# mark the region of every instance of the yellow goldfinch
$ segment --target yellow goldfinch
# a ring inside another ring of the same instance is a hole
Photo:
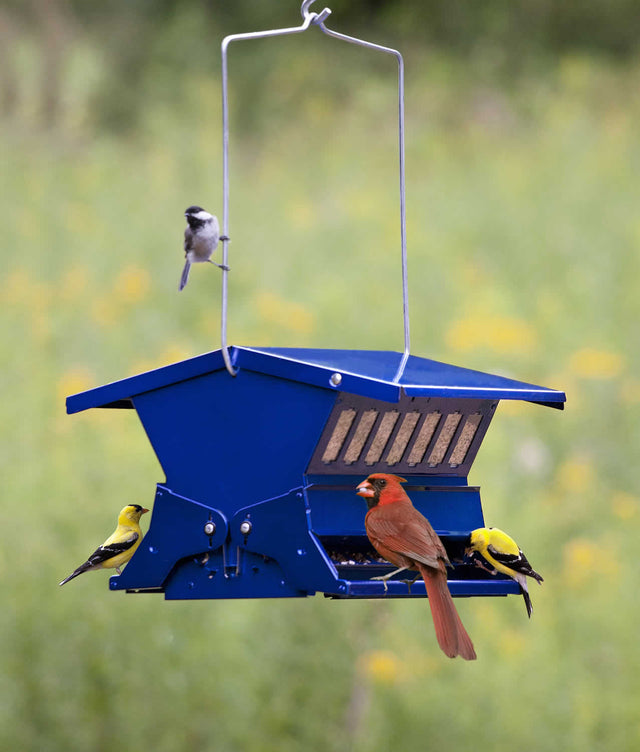
[[[534,578],[539,583],[543,582],[542,576],[534,571],[523,552],[512,538],[500,529],[486,527],[477,529],[471,532],[470,539],[466,552],[477,552],[495,569],[511,577],[519,584],[525,603],[529,618],[532,612],[532,605],[527,586],[527,576]]]
[[[149,510],[137,504],[132,504],[123,508],[119,514],[117,528],[110,537],[105,540],[85,562],[59,584],[63,585],[70,580],[87,571],[104,568],[114,568],[121,575],[121,567],[130,560],[142,540],[143,534],[139,525],[140,517]]]

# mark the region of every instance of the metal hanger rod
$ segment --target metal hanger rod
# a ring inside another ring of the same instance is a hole
[[[393,55],[398,62],[398,103],[399,147],[400,209],[400,221],[404,339],[404,352],[393,380],[396,384],[403,375],[410,352],[406,234],[405,183],[404,118],[404,61],[399,51],[340,33],[326,27],[324,22],[331,12],[327,7],[319,13],[310,12],[309,8],[315,0],[304,0],[301,10],[303,21],[301,26],[230,35],[223,39],[221,47],[222,59],[222,102],[223,138],[223,236],[229,236],[229,122],[228,91],[228,47],[232,42],[295,34],[306,31],[312,24],[317,26],[324,34],[346,42]],[[222,281],[221,347],[226,368],[231,375],[235,376],[237,372],[231,362],[227,341],[228,272],[223,270]],[[228,267],[228,241],[223,240],[223,264]]]

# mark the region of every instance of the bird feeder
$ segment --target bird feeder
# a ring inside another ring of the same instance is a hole
[[[404,352],[248,347],[226,345],[227,270],[222,272],[221,349],[68,397],[67,410],[70,415],[90,408],[135,409],[167,478],[157,485],[149,531],[123,573],[110,579],[111,590],[163,593],[166,599],[301,597],[321,593],[334,598],[425,597],[424,583],[393,579],[385,583],[370,579],[389,572],[392,566],[380,559],[368,541],[364,526],[365,506],[355,492],[356,485],[372,472],[394,473],[407,479],[406,491],[440,536],[453,564],[448,583],[454,597],[517,594],[520,588],[513,580],[464,564],[464,542],[472,529],[485,526],[479,488],[468,484],[467,477],[500,400],[522,400],[562,409],[566,397],[562,392],[410,355],[409,341],[404,203],[403,66],[401,53],[331,31],[323,24],[330,12],[311,13],[309,0],[302,3],[303,24],[299,27],[228,37],[222,42],[224,235],[228,235],[228,126],[226,52],[231,41],[303,32],[313,25],[330,36],[394,55],[399,63],[400,222],[405,342]],[[223,264],[227,266],[228,244],[223,242]]]
[[[393,352],[232,347],[229,354],[237,375],[230,377],[220,350],[110,384],[67,398],[69,414],[96,407],[135,409],[167,478],[157,488],[149,531],[122,575],[110,578],[112,590],[163,592],[168,599],[307,596],[319,592],[336,598],[425,595],[424,583],[387,582],[370,581],[391,568],[371,548],[364,529],[364,504],[354,493],[357,483],[372,472],[389,472],[405,476],[409,495],[441,537],[453,562],[463,560],[463,542],[472,529],[484,526],[479,489],[466,483],[468,474],[500,400],[521,400],[562,408],[565,396],[557,391],[410,355],[400,380],[393,379],[403,354]],[[518,594],[517,583],[458,563],[448,575],[451,593],[458,596]]]

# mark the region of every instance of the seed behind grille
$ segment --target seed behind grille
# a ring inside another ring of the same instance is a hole
[[[342,411],[327,445],[322,456],[322,463],[328,463],[336,460],[341,450],[349,430],[357,414],[356,409],[350,408]]]
[[[428,459],[429,466],[435,466],[440,464],[443,460],[457,428],[462,416],[460,412],[448,414],[442,429],[437,439],[434,447]]]
[[[346,451],[344,457],[345,464],[351,464],[357,461],[369,436],[378,415],[378,410],[371,409],[364,411],[356,428],[355,434]]]
[[[441,413],[436,411],[428,414],[427,415],[408,458],[408,465],[414,466],[422,462],[428,446],[432,438],[441,417]]]
[[[366,456],[365,461],[366,465],[372,465],[379,461],[382,454],[392,432],[396,422],[400,414],[398,411],[394,410],[385,413],[380,423],[380,425]]]
[[[459,438],[450,456],[449,463],[450,467],[456,467],[463,463],[475,435],[482,419],[481,413],[475,413],[467,417],[464,424]]]
[[[387,464],[391,466],[397,464],[401,459],[410,440],[416,426],[420,418],[420,412],[414,411],[405,414],[399,430],[391,447],[386,457]]]

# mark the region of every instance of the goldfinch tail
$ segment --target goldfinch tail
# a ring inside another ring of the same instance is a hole
[[[85,572],[93,568],[94,567],[88,563],[90,562],[86,562],[79,567],[71,574],[58,584],[60,587],[72,579]]]
[[[523,596],[529,619],[530,618],[533,610],[532,603],[527,589],[521,587],[521,591]]]
[[[527,611],[528,616],[530,619],[533,609],[531,599],[529,594],[527,580],[525,576],[521,574],[516,572],[513,577],[519,585],[525,604]]]

